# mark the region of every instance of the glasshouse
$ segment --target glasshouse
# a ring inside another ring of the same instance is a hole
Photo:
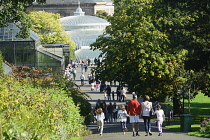
[[[1,51],[5,61],[12,65],[19,66],[29,66],[41,68],[48,67],[54,68],[52,69],[57,70],[64,70],[65,66],[65,61],[70,62],[64,57],[65,55],[68,59],[69,54],[68,45],[62,44],[52,44],[46,45],[44,46],[40,44],[40,38],[37,34],[32,31],[30,31],[30,37],[25,39],[19,38],[17,36],[17,32],[18,34],[19,30],[15,24],[9,24],[9,26],[0,28],[0,51]]]

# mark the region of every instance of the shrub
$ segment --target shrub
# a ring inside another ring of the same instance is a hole
[[[54,84],[55,82],[56,87],[63,88],[61,89],[65,90],[67,95],[72,98],[76,106],[78,106],[80,109],[80,115],[85,117],[85,119],[84,123],[86,124],[90,124],[91,120],[91,115],[92,117],[91,113],[92,109],[91,110],[91,105],[88,101],[88,100],[86,99],[90,97],[85,93],[83,93],[79,90],[73,87],[77,86],[75,84],[75,83],[64,78],[60,77],[54,79]]]
[[[85,119],[84,123],[88,125],[91,121],[91,104],[86,99],[90,97],[85,93],[83,93],[74,86],[76,86],[74,82],[65,78],[64,78],[59,75],[53,74],[53,77],[46,76],[48,75],[46,74],[51,73],[51,69],[49,69],[39,70],[33,67],[29,67],[23,66],[21,67],[13,66],[14,76],[18,79],[23,83],[30,83],[37,87],[48,88],[58,88],[63,90],[66,92],[63,94],[66,94],[73,99],[74,102],[76,106],[78,106],[80,109],[80,115],[86,118]]]
[[[87,133],[85,126],[82,125],[84,118],[80,116],[78,107],[73,104],[72,98],[66,96],[64,91],[60,89],[51,88],[34,88],[29,84],[21,84],[12,77],[0,78],[0,139],[22,139],[20,140],[37,139],[45,140],[52,139],[56,140],[65,139],[70,139],[70,137],[81,136]]]
[[[203,134],[210,134],[210,119],[204,119],[201,123],[200,133]]]
[[[3,68],[3,64],[2,53],[0,51],[0,76],[3,76],[4,72]]]

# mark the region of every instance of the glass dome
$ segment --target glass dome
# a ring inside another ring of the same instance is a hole
[[[72,16],[64,17],[60,19],[61,21],[62,27],[63,25],[66,29],[67,27],[68,29],[69,25],[71,30],[71,26],[76,26],[87,25],[91,25],[93,29],[95,25],[106,25],[104,26],[110,25],[108,24],[110,23],[105,20],[104,19],[93,16],[89,16],[87,15],[85,16]]]
[[[97,50],[95,52],[90,50],[89,48],[87,49],[86,47],[84,50],[83,46],[89,46],[93,43],[95,42],[99,35],[102,35],[105,30],[105,29],[110,23],[103,19],[98,17],[92,16],[83,16],[79,15],[81,16],[72,16],[64,17],[60,19],[61,23],[65,30],[70,36],[73,41],[77,44],[76,49],[76,55],[77,59],[84,60],[88,58],[92,59],[96,57],[101,53],[99,52],[101,51]],[[82,12],[82,11],[83,10],[79,11]]]

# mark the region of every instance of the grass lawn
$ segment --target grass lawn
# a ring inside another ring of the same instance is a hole
[[[193,99],[190,103],[190,114],[194,115],[193,116],[194,119],[195,117],[196,116],[206,117],[210,117],[210,97],[205,96],[201,93],[197,95],[195,99]],[[206,134],[204,135],[199,133],[200,127],[200,122],[199,120],[195,120],[193,119],[191,127],[192,131],[187,134],[190,135],[202,137],[206,137],[210,138],[210,134]],[[180,132],[180,118],[175,118],[171,120],[171,125],[165,126],[165,127],[170,129],[172,131],[176,132]],[[189,114],[188,102],[189,101],[185,100],[185,114]],[[172,104],[171,102],[170,104]]]
[[[209,115],[210,117],[210,97],[206,96],[203,95],[205,94],[199,93],[190,103],[190,114],[195,115]],[[188,114],[189,112],[188,106],[188,102],[189,101],[185,100],[185,113]]]
[[[70,138],[70,140],[83,140],[83,138],[79,137],[74,137]]]

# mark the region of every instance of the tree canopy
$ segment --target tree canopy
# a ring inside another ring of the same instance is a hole
[[[8,25],[8,23],[14,23],[20,28],[20,32],[19,32],[18,36],[22,38],[27,38],[29,35],[30,28],[31,24],[30,20],[25,12],[27,7],[29,7],[35,1],[33,0],[0,0],[0,27],[4,27]],[[37,0],[38,3],[43,3],[47,0]]]
[[[44,44],[69,44],[71,50],[74,50],[76,45],[75,44],[70,38],[70,34],[69,36],[64,30],[59,20],[60,16],[60,14],[49,13],[44,11],[40,11],[38,12],[31,12],[29,15],[30,18],[32,22],[32,27],[31,29],[38,34],[41,38],[41,43]]]
[[[184,5],[188,7],[187,3],[181,3],[171,0],[170,3],[165,1],[141,0],[114,0],[115,8],[115,14],[107,20],[112,24],[107,27],[105,33],[96,40],[96,42],[91,45],[93,49],[100,49],[102,52],[101,56],[104,56],[103,64],[99,67],[96,68],[96,72],[101,79],[109,81],[115,79],[124,82],[128,85],[130,91],[136,91],[139,95],[148,94],[156,98],[172,96],[177,89],[176,85],[178,77],[183,76],[185,71],[179,70],[186,66],[185,63],[191,56],[196,49],[196,45],[192,48],[188,45],[190,39],[192,45],[197,39],[192,40],[193,31],[190,26],[191,24],[199,15],[189,11],[184,11]],[[200,46],[204,47],[201,40],[199,40]],[[190,5],[188,9],[190,11]]]
[[[92,15],[94,16],[105,19],[107,19],[108,15],[108,13],[107,12],[102,10],[99,10],[95,13],[97,14]]]

